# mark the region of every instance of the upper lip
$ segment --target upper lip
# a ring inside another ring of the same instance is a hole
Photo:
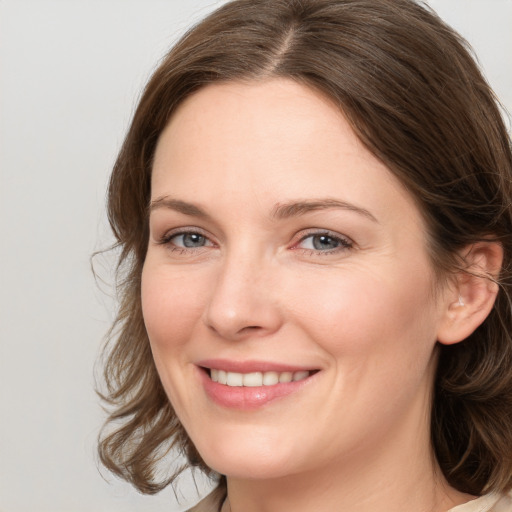
[[[278,372],[286,372],[309,371],[317,370],[316,368],[265,361],[256,360],[240,361],[224,359],[207,359],[196,362],[196,365],[208,369],[224,370],[224,371],[240,373],[267,372],[271,371]]]

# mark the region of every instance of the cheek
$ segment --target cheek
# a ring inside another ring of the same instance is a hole
[[[343,355],[347,357],[366,355],[370,358],[379,356],[381,365],[385,358],[394,363],[404,359],[412,359],[420,354],[428,357],[435,343],[436,323],[435,310],[429,305],[433,302],[430,295],[431,283],[428,270],[421,273],[408,272],[407,266],[397,273],[396,269],[377,273],[365,268],[352,269],[348,272],[342,272],[337,276],[317,276],[309,281],[302,280],[300,289],[290,289],[288,295],[293,298],[295,317],[305,331],[335,357]],[[365,361],[360,359],[357,364]]]
[[[203,311],[204,303],[204,288],[199,280],[188,274],[167,272],[163,269],[154,268],[148,263],[144,268],[142,275],[141,289],[142,307],[144,320],[153,351],[156,357],[157,352],[173,352],[186,343],[188,338],[200,319]]]
[[[177,415],[184,424],[190,424],[188,417],[189,411],[196,410],[192,405],[190,383],[192,367],[187,356],[189,347],[188,342],[192,339],[194,331],[201,322],[204,292],[200,284],[202,280],[190,278],[192,276],[169,271],[165,266],[153,265],[149,262],[144,266],[141,283],[141,293],[143,316],[156,368],[167,395]]]
[[[309,284],[303,282],[301,295],[295,290],[295,317],[300,327],[328,356],[335,371],[329,374],[332,379],[325,400],[326,405],[324,423],[328,425],[357,425],[358,433],[378,436],[375,432],[385,432],[414,402],[425,408],[434,368],[432,356],[436,342],[436,316],[430,293],[430,279],[423,274],[416,275],[405,272],[391,274],[386,272],[376,274],[359,268],[334,279],[316,279]],[[304,289],[309,289],[308,300],[304,300]],[[336,432],[331,443],[340,442]],[[369,421],[368,411],[372,411],[373,421]]]

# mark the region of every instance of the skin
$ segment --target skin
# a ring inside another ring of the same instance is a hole
[[[444,511],[471,498],[447,486],[432,455],[429,438],[430,396],[436,360],[436,342],[454,308],[452,290],[438,290],[426,247],[425,224],[411,197],[385,166],[363,147],[338,109],[319,94],[292,81],[272,79],[260,82],[210,85],[183,102],[160,137],[154,160],[149,245],[142,277],[143,312],[157,369],[176,413],[207,464],[228,477],[229,500],[232,512],[275,511]],[[320,371],[296,392],[249,411],[216,405],[205,392],[196,363],[210,357],[239,361],[252,360],[291,364]],[[278,216],[274,215],[278,205],[329,199],[348,204]],[[322,235],[329,236],[328,250],[317,246]],[[183,247],[192,239],[182,233],[195,233],[196,247]]]

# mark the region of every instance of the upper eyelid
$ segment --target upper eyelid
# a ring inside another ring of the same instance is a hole
[[[329,229],[313,228],[309,228],[301,231],[302,235],[300,235],[299,242],[311,236],[316,236],[325,235],[342,240],[346,240],[352,244],[355,242],[348,236],[335,231]]]
[[[192,234],[196,233],[204,237],[213,242],[212,237],[207,231],[198,227],[194,227],[185,227],[173,228],[166,231],[161,235],[160,239],[171,238],[175,236],[187,234]]]

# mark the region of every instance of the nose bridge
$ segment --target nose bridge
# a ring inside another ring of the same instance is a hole
[[[263,251],[258,251],[249,244],[241,245],[227,252],[222,261],[210,296],[210,300],[205,312],[205,324],[225,339],[238,339],[248,335],[259,335],[270,334],[279,328],[280,322],[279,308],[273,299],[272,291],[275,272],[271,261],[265,257]]]

